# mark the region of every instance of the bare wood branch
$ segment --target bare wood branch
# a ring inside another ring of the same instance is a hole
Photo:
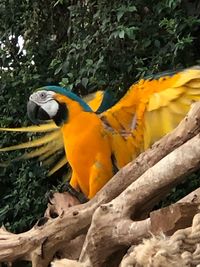
[[[72,260],[64,259],[62,260],[56,260],[53,262],[52,263],[52,267],[89,267],[91,266],[84,263],[82,263]]]
[[[142,261],[147,261],[148,257],[153,256],[155,251],[159,249],[167,249],[168,244],[166,234],[170,232],[173,233],[178,229],[183,229],[175,233],[173,238],[180,241],[180,237],[184,239],[184,235],[181,235],[182,231],[185,233],[188,231],[187,227],[190,227],[193,220],[193,226],[196,220],[192,218],[200,211],[199,203],[192,203],[188,202],[181,203],[177,202],[176,204],[173,204],[168,207],[160,209],[151,213],[150,215],[150,219],[144,220],[150,224],[151,233],[159,235],[147,240],[148,244],[151,244],[151,247],[143,247],[150,253],[139,251],[138,252],[144,260]],[[57,260],[53,262],[53,267],[72,267],[70,266],[79,267],[93,267],[94,265],[90,262],[83,262],[81,263],[75,260],[62,259],[64,260]],[[129,249],[128,256],[122,262],[121,266],[129,266],[128,263],[135,262],[140,257],[131,253],[135,247],[133,244],[132,249]],[[173,256],[176,263],[181,259],[177,254],[177,245],[174,245],[170,251]],[[141,231],[141,221],[139,222],[133,222],[133,227],[132,234],[137,233],[138,229]],[[153,235],[147,232],[144,236],[149,237]],[[121,233],[119,233],[119,237],[121,240]],[[108,240],[105,240],[105,245],[107,244]],[[131,254],[130,258],[128,260],[129,254]],[[190,201],[190,197],[188,197],[188,201]],[[113,243],[109,243],[109,247]],[[98,251],[101,252],[98,247]],[[192,248],[192,244],[190,241],[191,246]],[[200,197],[200,194],[197,195]],[[169,244],[172,246],[172,243]],[[133,243],[136,244],[136,242]]]
[[[170,188],[182,180],[184,175],[199,168],[200,164],[200,136],[199,134],[169,154],[152,167],[147,170],[140,178],[129,186],[117,197],[109,203],[101,206],[94,213],[91,226],[86,237],[86,240],[80,258],[82,262],[90,260],[92,266],[96,267],[101,266],[106,260],[109,255],[115,251],[117,245],[130,245],[139,239],[143,233],[139,230],[144,228],[136,226],[142,222],[131,222],[131,215],[134,220],[134,213],[148,202],[154,200],[156,195],[161,195],[162,191]],[[132,232],[134,226],[136,227],[137,231]],[[104,244],[112,244],[112,246],[108,247]]]
[[[44,216],[48,218],[55,218],[62,215],[64,211],[68,210],[71,207],[80,204],[80,202],[75,197],[66,192],[61,193],[57,192],[52,195],[49,196],[49,201],[48,206],[45,212]]]
[[[199,207],[200,202],[198,203],[182,202],[177,202],[177,203],[161,209],[150,213],[151,227],[151,231],[154,235],[158,235],[162,232],[169,236],[173,234],[176,230],[189,227],[191,225],[194,215],[195,215],[200,212],[200,205]]]
[[[28,232],[16,235],[6,232],[0,232],[0,261],[12,261],[18,259],[32,260],[34,266],[40,267],[41,266],[46,267],[53,256],[56,252],[64,247],[66,243],[87,230],[91,222],[92,216],[97,207],[110,201],[117,196],[129,185],[144,173],[148,169],[173,150],[178,147],[197,134],[200,130],[200,103],[196,103],[188,115],[173,133],[166,136],[158,142],[149,150],[142,154],[134,161],[118,172],[111,180],[92,200],[85,204],[72,207],[55,219],[50,219],[43,225],[36,226],[29,231]]]

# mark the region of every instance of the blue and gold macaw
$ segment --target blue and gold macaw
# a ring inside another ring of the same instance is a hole
[[[197,66],[169,75],[165,74],[151,79],[143,79],[132,85],[124,96],[114,105],[108,109],[99,105],[95,112],[85,101],[65,88],[54,86],[48,86],[40,88],[30,96],[27,108],[30,119],[34,122],[38,124],[44,121],[54,120],[55,124],[52,123],[42,126],[45,132],[45,128],[52,124],[51,133],[35,141],[40,143],[42,147],[34,153],[42,159],[42,154],[48,160],[47,154],[53,157],[55,152],[60,150],[63,145],[66,153],[68,162],[72,168],[72,175],[70,183],[76,190],[80,190],[89,198],[93,197],[113,175],[116,170],[122,167],[135,158],[143,151],[149,147],[156,141],[175,128],[184,117],[188,111],[192,103],[200,100],[200,68]],[[56,168],[62,166],[63,162],[60,162]]]
[[[0,152],[12,151],[16,150],[27,149],[33,149],[14,160],[12,162],[20,160],[24,160],[33,158],[38,157],[38,160],[45,166],[49,167],[48,177],[52,175],[62,168],[68,162],[66,154],[64,150],[64,145],[63,140],[62,133],[60,129],[52,120],[44,124],[40,124],[39,126],[32,126],[16,128],[0,128],[0,131],[15,132],[41,133],[45,133],[42,136],[24,143],[0,149]],[[84,96],[84,100],[90,107],[95,113],[100,113],[110,107],[116,102],[115,98],[110,90],[104,91],[98,91],[94,93]],[[4,162],[0,165],[6,167],[9,162]]]

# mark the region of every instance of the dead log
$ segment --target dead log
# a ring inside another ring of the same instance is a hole
[[[169,236],[179,229],[184,229],[190,226],[192,223],[194,215],[200,212],[200,188],[198,188],[180,200],[176,203],[164,208],[154,211],[150,213],[150,233],[148,233],[149,236],[154,235],[151,239],[147,239],[142,246],[138,246],[137,253],[140,253],[136,255],[132,253],[136,246],[132,246],[128,251],[128,254],[124,258],[120,266],[125,267],[129,264],[133,264],[133,262],[138,261],[138,262],[143,261],[143,265],[146,262],[151,260],[151,256],[155,254],[155,248],[157,254],[156,261],[160,261],[163,259],[167,267],[169,264],[168,259],[172,265],[171,261],[173,257],[174,265],[177,266],[177,262],[182,266],[181,264],[185,264],[177,253],[175,249],[177,247],[176,245],[168,244]],[[73,267],[71,266],[79,267],[83,267],[92,266],[88,263],[81,263],[77,261],[76,257],[71,257],[68,255],[63,255],[63,260],[56,260],[52,263],[52,267]],[[145,251],[139,252],[141,247]],[[76,250],[77,246],[74,246],[73,249]],[[163,254],[163,248],[166,251]],[[168,258],[166,260],[166,254]],[[167,249],[168,255],[166,252]],[[168,254],[171,253],[171,256]],[[147,254],[148,256],[144,256]]]
[[[149,224],[148,220],[140,221],[134,221],[134,216],[142,206],[144,210],[145,203],[154,202],[157,195],[161,196],[162,191],[170,190],[172,186],[183,180],[183,176],[199,168],[200,164],[200,136],[199,134],[169,154],[152,167],[147,170],[143,175],[129,186],[117,197],[109,203],[102,205],[98,208],[96,210],[93,216],[91,225],[87,235],[85,243],[83,247],[80,259],[84,262],[90,262],[93,267],[103,266],[103,264],[110,255],[116,250],[118,246],[130,245],[138,241],[148,233],[149,229]]]
[[[48,218],[55,218],[62,215],[63,213],[71,207],[80,204],[80,202],[75,197],[71,195],[67,192],[64,192],[62,193],[57,192],[52,195],[50,193],[48,206],[45,212],[44,216]]]
[[[198,232],[200,228],[200,208],[199,203],[194,203],[186,202],[182,203],[178,202],[178,203],[170,205],[169,207],[163,208],[153,212],[150,215],[150,221],[149,219],[151,233],[149,232],[147,236],[154,236],[151,238],[145,240],[143,244],[139,245],[133,245],[124,259],[122,260],[121,267],[133,266],[135,266],[136,262],[140,263],[139,267],[150,266],[146,263],[150,263],[151,258],[155,257],[157,262],[161,262],[159,266],[177,266],[178,261],[180,266],[186,266],[185,263],[181,257],[180,251],[184,252],[188,249],[188,245],[182,245],[189,243],[190,247],[190,251],[195,251],[197,247],[200,236]],[[92,267],[95,266],[88,261],[86,262],[80,262],[72,260],[66,259],[61,260],[55,260],[52,264],[53,267]],[[195,229],[193,229],[193,235],[186,235],[189,231],[187,228],[191,226],[193,220],[193,228],[195,224]],[[166,236],[166,233],[175,233],[172,237]],[[161,265],[162,261],[167,264]],[[198,194],[198,198],[200,198],[200,191]],[[157,222],[159,230],[156,228]],[[192,242],[189,240],[191,239],[195,240]],[[155,265],[150,265],[157,267],[156,262]],[[190,197],[188,197],[188,201],[190,201]],[[183,229],[178,231],[177,229]],[[200,262],[200,256],[199,258],[199,264]],[[172,265],[169,265],[170,261]],[[196,215],[194,219],[194,215]],[[174,261],[174,265],[172,264]],[[168,224],[166,223],[171,222]]]
[[[150,213],[151,226],[150,230],[152,234],[157,235],[163,232],[164,233],[169,236],[171,236],[176,230],[186,228],[190,226],[192,222],[194,215],[195,215],[200,212],[200,205],[199,207],[200,202],[198,203],[187,203],[183,202],[185,203],[180,203],[174,204],[156,211]]]
[[[130,217],[130,214],[136,214],[137,209],[152,199],[158,192],[169,187],[168,182],[172,184],[181,180],[181,175],[187,172],[178,172],[174,178],[174,182],[168,177],[166,181],[159,182],[159,177],[155,175],[154,181],[146,182],[142,174],[151,167],[172,151],[200,132],[200,103],[196,103],[187,116],[174,131],[163,138],[150,149],[142,154],[134,161],[119,171],[97,195],[92,200],[85,204],[72,207],[65,211],[58,217],[54,219],[43,219],[29,231],[21,234],[15,235],[10,233],[3,229],[0,232],[0,261],[13,261],[17,259],[31,260],[34,267],[46,267],[57,252],[64,247],[67,242],[86,232],[91,223],[92,217],[93,219],[82,253],[81,260],[85,262],[90,261],[99,264],[104,261],[111,251],[105,254],[104,258],[100,260],[98,258],[95,260],[86,249],[89,245],[88,240],[94,238],[95,233],[92,234],[92,230],[99,229],[103,226],[97,223],[96,219],[99,213],[101,218],[109,211],[114,210],[112,218],[119,217],[119,213],[124,206],[123,214],[127,220],[117,226],[119,233],[127,233],[127,227],[129,227],[130,232],[135,235],[135,240],[139,239],[146,235],[149,228],[149,219],[138,222],[133,222]],[[196,156],[199,160],[199,135],[181,147],[188,152],[188,145],[195,149],[191,152],[190,163],[194,158],[194,163],[188,166],[190,172],[196,168],[197,161]],[[129,234],[128,239],[124,236],[116,244],[129,244],[134,240]],[[172,155],[170,163],[173,169],[173,162],[177,169],[177,164],[176,160]],[[104,225],[109,228],[108,233],[112,230],[117,233],[116,229],[112,226]],[[108,205],[103,205],[118,196],[123,191],[121,195]],[[131,185],[140,176],[136,187]],[[99,249],[98,239],[99,235],[94,242]],[[132,199],[133,190],[138,198]],[[159,175],[163,162],[157,170]],[[146,190],[146,186],[152,185],[155,182],[154,186],[150,186],[150,189]],[[144,195],[139,194],[139,189],[144,191]],[[117,202],[119,199],[123,200],[123,205]],[[126,204],[134,200],[134,205]],[[93,212],[97,210],[93,217]],[[130,186],[130,189],[125,189]],[[102,205],[99,209],[96,208]],[[140,231],[137,230],[140,226]]]

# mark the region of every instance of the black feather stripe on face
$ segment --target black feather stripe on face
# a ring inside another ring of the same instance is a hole
[[[68,114],[68,110],[66,106],[66,104],[57,102],[59,103],[59,108],[56,114],[53,118],[53,119],[57,126],[61,126],[63,124],[67,122]]]
[[[38,110],[37,114],[37,118],[40,120],[49,120],[50,118],[49,114],[44,110],[40,107]]]

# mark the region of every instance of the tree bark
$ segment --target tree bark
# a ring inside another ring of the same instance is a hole
[[[136,242],[145,236],[148,232],[149,222],[148,220],[138,221],[134,221],[134,216],[141,208],[146,211],[144,207],[147,202],[149,208],[149,202],[155,203],[155,199],[158,200],[157,195],[161,196],[163,190],[165,192],[182,180],[185,175],[199,168],[200,164],[200,136],[199,134],[169,154],[152,167],[147,170],[143,175],[129,186],[117,197],[109,203],[102,205],[95,211],[90,228],[86,237],[85,243],[83,247],[80,259],[85,262],[89,260],[92,266],[97,267],[102,265],[110,255],[110,254],[114,252],[119,245],[124,246],[128,246]],[[112,247],[108,245],[112,243]]]

